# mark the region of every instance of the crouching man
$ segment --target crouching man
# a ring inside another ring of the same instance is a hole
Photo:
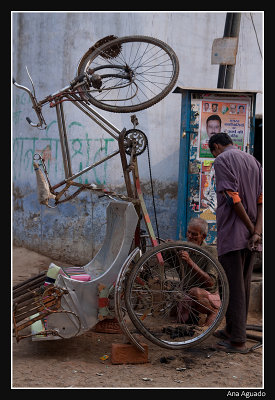
[[[187,321],[192,323],[192,318],[194,321],[194,310],[198,313],[206,314],[206,319],[204,323],[206,326],[210,326],[215,319],[221,305],[221,302],[218,290],[217,274],[210,261],[208,262],[204,257],[202,266],[202,258],[198,253],[192,254],[187,251],[180,251],[179,254],[181,258],[185,261],[183,268],[183,282],[188,283],[188,287],[190,288],[186,294],[186,300],[178,304],[177,311],[177,316],[178,322],[186,323]],[[204,241],[208,232],[208,224],[203,218],[194,218],[189,221],[187,232],[187,240],[190,242],[202,247],[205,250],[209,252],[212,256],[216,257],[214,246],[207,245]]]

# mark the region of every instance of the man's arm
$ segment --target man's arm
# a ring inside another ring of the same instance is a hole
[[[261,203],[257,205],[257,220],[255,225],[255,229],[254,231],[260,235],[262,234],[262,205]]]
[[[262,195],[259,196],[258,201],[258,206],[257,221],[255,225],[251,221],[244,208],[238,193],[238,187],[237,180],[233,173],[227,165],[224,159],[217,157],[214,162],[214,166],[216,175],[216,191],[222,193],[225,197],[227,202],[234,210],[239,217],[243,222],[247,228],[251,235],[249,242],[252,241],[253,247],[255,249],[255,244],[261,242],[262,224],[262,208],[260,204],[262,203]],[[226,189],[230,187],[230,190]]]
[[[262,240],[261,236],[262,234],[262,204],[258,204],[257,207],[257,218],[255,226],[254,231],[250,239],[249,238],[248,247],[252,250],[256,250],[258,249],[258,245],[261,244]]]
[[[252,236],[253,232],[254,234],[254,225],[247,214],[245,210],[241,201],[238,202],[233,204],[233,208],[235,212],[238,216],[244,223]]]
[[[198,274],[198,280],[202,280],[202,283],[206,286],[211,288],[212,286],[213,288],[214,283],[213,279],[210,277],[208,273],[199,268],[197,264],[192,260],[187,251],[182,251],[184,250],[180,251],[179,250],[179,254],[182,259],[184,259],[187,263],[193,270],[195,272]]]
[[[228,191],[225,192],[225,197],[230,197],[231,203],[235,212],[244,223],[249,231],[251,235],[248,244],[250,249],[252,250],[256,248],[257,244],[261,242],[262,226],[262,204],[260,201],[257,205],[257,218],[255,226],[254,225],[247,214],[244,208],[240,198],[239,198],[237,193],[231,194],[234,192]],[[261,200],[262,202],[262,198],[260,195]]]

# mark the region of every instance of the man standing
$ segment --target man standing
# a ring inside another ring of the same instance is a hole
[[[218,257],[228,277],[230,294],[229,303],[226,315],[226,326],[224,330],[217,331],[214,335],[225,340],[219,343],[226,352],[233,352],[246,353],[246,326],[249,302],[251,276],[255,259],[255,250],[259,249],[261,244],[262,224],[262,168],[260,164],[253,156],[238,149],[234,146],[230,136],[225,133],[212,135],[209,141],[209,147],[212,154],[215,158],[213,165],[215,170],[217,202],[216,218],[217,222],[217,245]]]

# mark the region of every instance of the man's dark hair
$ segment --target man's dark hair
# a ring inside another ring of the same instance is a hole
[[[230,144],[233,144],[233,142],[231,138],[227,133],[221,132],[222,133],[215,134],[210,137],[208,144],[209,148],[211,152],[214,150],[214,143],[217,144],[221,144],[222,146],[226,146]]]
[[[221,118],[216,114],[212,114],[207,118],[206,122],[206,126],[210,120],[218,120],[221,126]]]

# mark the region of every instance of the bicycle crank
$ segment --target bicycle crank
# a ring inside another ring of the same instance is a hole
[[[133,147],[134,149],[135,155],[137,156],[143,153],[148,145],[148,141],[146,136],[141,130],[135,129],[131,129],[127,131],[126,132],[124,136],[124,142],[125,150],[126,154],[131,155],[132,153]]]

